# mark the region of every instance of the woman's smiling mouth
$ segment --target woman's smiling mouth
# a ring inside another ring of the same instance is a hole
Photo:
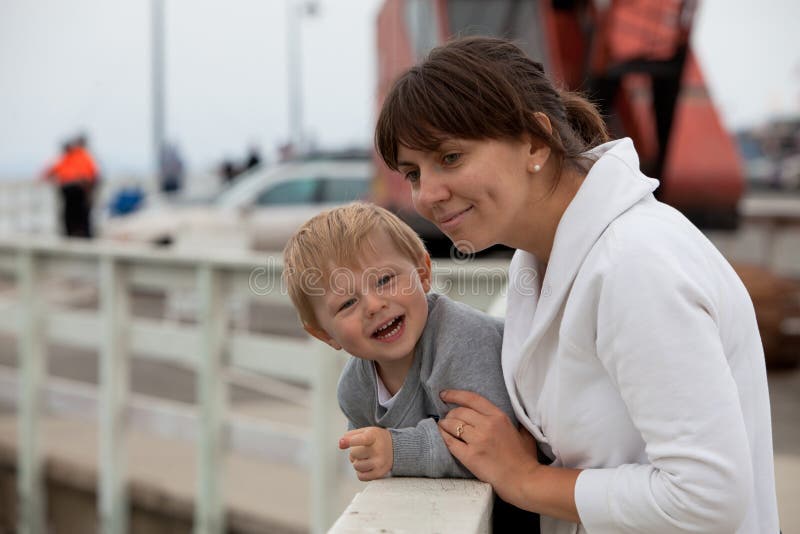
[[[469,206],[469,207],[453,214],[449,214],[439,219],[438,223],[437,223],[440,228],[444,230],[453,228],[461,223],[466,214],[470,212],[473,208],[473,206]]]

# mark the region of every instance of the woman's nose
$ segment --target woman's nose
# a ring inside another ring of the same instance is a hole
[[[421,177],[419,184],[413,195],[413,200],[416,208],[423,214],[438,203],[448,200],[451,196],[451,192],[442,178],[438,173],[428,171],[425,175]]]

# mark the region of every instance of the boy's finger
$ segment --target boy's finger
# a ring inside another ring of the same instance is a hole
[[[358,446],[363,447],[369,447],[375,443],[375,434],[371,432],[363,432],[349,437],[348,442],[350,448]]]
[[[367,459],[365,460],[358,460],[352,463],[353,467],[357,472],[362,473],[366,473],[374,468],[373,460]]]
[[[377,471],[372,470],[365,472],[360,472],[356,471],[357,477],[360,481],[370,481],[379,478],[377,475]]]
[[[491,415],[501,410],[485,397],[473,392],[462,390],[445,390],[440,393],[440,398],[445,402],[467,407],[472,409],[483,415]]]
[[[371,455],[371,450],[366,447],[356,446],[358,447],[351,447],[349,456],[352,463],[357,460],[361,460],[369,458]]]
[[[339,440],[338,444],[340,449],[348,449],[351,445],[351,441],[352,437],[363,433],[365,429],[362,428],[358,429],[351,430],[345,433]]]

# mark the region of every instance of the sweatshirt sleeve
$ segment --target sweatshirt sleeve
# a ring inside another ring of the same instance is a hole
[[[421,421],[414,427],[398,429],[389,429],[392,437],[393,457],[392,476],[422,477],[437,478],[475,478],[472,474],[452,456],[444,443],[435,420],[430,417]]]
[[[445,389],[456,389],[474,392],[484,397],[504,412],[516,427],[517,422],[511,402],[506,388],[501,365],[501,356],[503,329],[503,322],[471,309],[456,315],[456,321],[451,319],[450,323],[454,325],[451,331],[442,336],[436,350],[436,357],[433,370],[427,384],[434,400],[438,401],[440,392]],[[441,415],[445,416],[449,409],[445,406]],[[457,310],[462,310],[465,306],[458,304]]]
[[[575,500],[581,521],[589,533],[676,532],[729,533],[737,530],[751,497],[752,473],[744,421],[735,383],[719,337],[713,301],[697,278],[688,276],[675,258],[647,256],[624,258],[603,281],[598,302],[597,354],[618,390],[632,420],[644,440],[648,463],[632,464],[606,469],[586,469],[579,475],[575,489]]]
[[[370,409],[373,404],[365,400],[371,398],[371,383],[363,362],[355,358],[350,358],[345,365],[339,380],[337,388],[337,399],[340,409],[347,420],[347,431],[376,425]]]
[[[445,417],[452,407],[445,404],[439,396],[443,389],[460,389],[475,392],[483,396],[497,406],[516,424],[512,406],[505,387],[500,360],[503,326],[502,322],[465,305],[454,302],[440,295],[428,320],[435,328],[421,340],[424,365],[420,377],[426,396],[434,406],[439,417]],[[472,474],[452,456],[444,443],[435,420],[429,417],[421,421],[414,427],[391,429],[395,460],[391,471],[394,476],[411,476],[473,478]]]

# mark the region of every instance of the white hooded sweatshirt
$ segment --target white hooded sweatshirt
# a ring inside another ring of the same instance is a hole
[[[764,356],[752,303],[740,279],[715,247],[679,212],[653,198],[658,182],[643,175],[631,140],[623,139],[597,147],[589,154],[597,159],[560,222],[544,279],[539,281],[540,266],[533,255],[518,250],[510,266],[510,284],[502,358],[505,381],[518,419],[534,436],[557,466],[581,469],[574,495],[582,525],[542,517],[542,533],[656,533],[669,532],[778,534],[779,529],[774,480],[770,412]]]

